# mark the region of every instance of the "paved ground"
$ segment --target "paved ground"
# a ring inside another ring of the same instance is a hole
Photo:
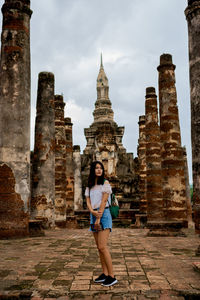
[[[200,241],[199,237],[188,231],[188,237],[162,237],[158,238],[146,236],[146,230],[134,229],[119,229],[115,228],[111,235],[109,244],[114,266],[114,272],[119,282],[116,286],[107,288],[93,282],[93,278],[99,275],[101,271],[96,249],[91,233],[86,229],[77,230],[67,229],[47,231],[45,237],[41,237],[0,241],[0,299],[30,299],[34,300],[58,298],[59,300],[74,299],[133,299],[137,300],[150,299],[180,299],[200,299],[200,273],[194,271],[193,262],[200,262],[200,257],[195,257],[195,251]]]

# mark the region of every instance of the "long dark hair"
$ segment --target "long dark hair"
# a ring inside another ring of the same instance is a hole
[[[95,171],[96,165],[99,164],[101,166],[102,170],[103,171],[101,176],[99,177],[98,178],[97,184],[99,185],[103,185],[104,183],[104,168],[103,164],[99,161],[95,161],[91,163],[90,172],[88,179],[88,187],[91,189],[95,184],[95,177],[96,179]]]

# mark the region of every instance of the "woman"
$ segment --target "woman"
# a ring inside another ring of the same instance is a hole
[[[103,272],[99,277],[94,280],[97,283],[102,283],[103,286],[111,286],[117,283],[117,281],[113,274],[112,260],[107,245],[109,234],[112,230],[112,219],[109,208],[109,199],[112,192],[111,187],[108,181],[104,179],[104,167],[102,163],[98,161],[96,161],[91,164],[90,172],[88,180],[88,186],[86,189],[85,193],[87,204],[87,206],[90,211],[90,229],[93,233],[95,240],[99,253],[101,263]]]

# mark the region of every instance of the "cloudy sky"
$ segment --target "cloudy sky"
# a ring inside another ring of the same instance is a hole
[[[82,152],[86,144],[84,133],[84,128],[89,126],[93,120],[92,114],[96,97],[96,81],[100,64],[100,53],[103,53],[104,68],[109,80],[110,92],[110,98],[114,112],[114,117],[119,126],[125,126],[125,131],[123,142],[128,152],[132,152],[137,156],[138,126],[138,117],[144,114],[145,89],[149,86],[155,86],[157,91],[158,79],[157,69],[160,55],[164,53],[169,53],[173,55],[173,61],[176,66],[176,81],[182,140],[182,145],[186,145],[187,150],[190,176],[191,182],[191,154],[190,131],[190,107],[188,61],[188,42],[187,25],[184,13],[187,4],[187,0],[43,0],[31,0],[31,6],[33,13],[31,20],[31,30],[32,114],[31,126],[32,130],[31,144],[33,149],[36,98],[38,73],[42,71],[49,71],[55,73],[55,88],[56,94],[63,94],[66,103],[65,116],[72,118],[73,125],[73,136],[74,144],[80,144]]]

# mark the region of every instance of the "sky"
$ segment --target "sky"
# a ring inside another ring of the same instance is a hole
[[[119,126],[125,126],[125,132],[123,140],[123,144],[128,152],[132,152],[137,157],[138,131],[138,124],[139,116],[144,114],[145,108],[145,87],[154,86],[158,92],[158,74],[157,69],[160,57],[163,53],[170,53],[173,57],[173,62],[176,66],[176,82],[182,142],[187,148],[190,182],[192,182],[191,165],[190,107],[189,74],[188,47],[188,37],[187,24],[184,13],[187,4],[187,0],[55,0],[31,0],[31,7],[33,13],[31,19],[31,150],[34,146],[34,126],[36,109],[37,87],[38,73],[42,71],[54,72],[55,78],[55,94],[63,94],[65,103],[65,117],[71,117],[73,124],[73,145],[80,145],[82,152],[87,144],[84,134],[84,128],[88,128],[93,121],[93,112],[96,99],[96,82],[100,65],[100,55],[103,54],[104,69],[109,81],[109,94],[114,112],[114,119]],[[0,0],[3,5],[4,0]]]

